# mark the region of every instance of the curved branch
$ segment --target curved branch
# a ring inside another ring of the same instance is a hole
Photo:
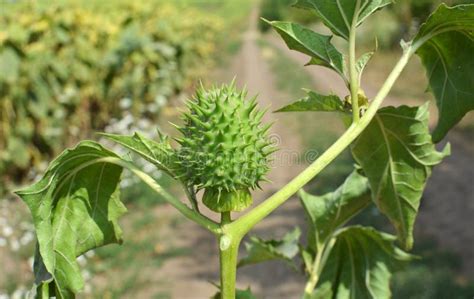
[[[176,198],[163,189],[154,179],[131,163],[116,157],[106,157],[97,160],[101,162],[105,162],[117,165],[129,170],[139,178],[157,193],[159,194],[169,203],[185,216],[208,230],[216,235],[220,234],[221,230],[219,224],[205,216],[192,209],[191,209]]]
[[[402,56],[384,83],[368,109],[358,123],[353,123],[344,134],[315,161],[287,184],[277,192],[268,198],[256,207],[232,223],[225,225],[226,232],[241,237],[248,233],[253,227],[287,200],[318,174],[356,139],[369,124],[374,117],[378,109],[398,78],[411,57],[414,53],[413,47],[406,47]]]

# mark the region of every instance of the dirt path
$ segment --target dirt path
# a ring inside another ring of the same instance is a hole
[[[474,225],[474,164],[474,136],[467,136],[453,129],[445,139],[451,143],[453,153],[439,166],[435,168],[425,191],[416,227],[417,236],[432,238],[438,242],[441,248],[448,250],[459,255],[463,260],[462,268],[464,273],[474,280],[474,234],[471,229]],[[321,67],[307,67],[306,69],[311,75],[316,86],[323,92],[332,92],[342,97],[347,96],[347,90],[343,82],[335,72]],[[272,33],[266,37],[269,42],[286,53],[299,64],[304,65],[308,60],[307,56],[294,51],[289,51],[282,40]],[[385,101],[384,105],[420,105],[418,100],[407,98],[400,98],[389,95]],[[377,91],[377,87],[366,83],[363,88],[369,97],[373,97]],[[430,107],[430,125],[435,126],[437,112],[434,103]]]

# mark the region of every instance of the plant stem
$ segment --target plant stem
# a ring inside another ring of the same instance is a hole
[[[327,241],[322,245],[319,246],[317,254],[311,270],[310,277],[305,287],[304,296],[303,298],[311,298],[311,294],[312,294],[319,280],[321,272],[325,265],[331,251],[335,243],[336,239],[334,237]]]
[[[118,165],[129,170],[133,173],[156,192],[162,196],[165,200],[173,206],[185,216],[203,227],[207,229],[216,235],[221,234],[221,229],[219,224],[213,221],[205,216],[190,208],[184,204],[178,199],[173,196],[167,192],[150,176],[139,169],[131,163],[115,157],[105,157],[107,158],[102,158],[92,161],[95,163],[101,163],[105,162]]]
[[[235,290],[236,278],[237,264],[238,250],[240,243],[241,239],[231,235],[232,234],[224,234],[219,237],[220,268],[221,297],[221,299],[235,299]]]
[[[354,141],[369,124],[375,115],[378,109],[415,51],[409,46],[404,52],[402,56],[382,86],[364,115],[357,124],[353,123],[344,134],[315,161],[287,184],[277,192],[250,211],[232,223],[228,224],[227,231],[234,236],[238,236],[241,238],[246,234],[258,223],[282,204],[318,174],[332,161]]]
[[[310,276],[305,287],[304,293],[306,297],[310,298],[313,291],[319,279],[319,275],[320,271],[319,271],[322,254],[323,254],[324,246],[320,248],[319,247],[314,261],[314,262],[312,266]]]
[[[231,212],[222,212],[221,215],[221,225],[224,225],[232,222],[231,217]]]
[[[359,105],[358,96],[359,88],[359,84],[358,73],[356,67],[356,30],[359,12],[360,6],[360,0],[357,0],[353,18],[350,31],[349,42],[349,59],[350,81],[350,86],[352,107],[353,117],[353,123],[358,123],[360,118]]]

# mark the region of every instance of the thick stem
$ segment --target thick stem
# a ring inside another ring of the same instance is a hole
[[[219,239],[220,267],[221,298],[222,299],[235,299],[235,292],[236,276],[237,264],[238,250],[240,243],[240,239],[236,239],[232,236],[227,234],[223,234]]]
[[[360,7],[360,0],[357,0],[354,14],[351,26],[350,34],[349,39],[349,59],[350,81],[350,85],[351,97],[353,116],[353,123],[359,122],[360,117],[358,96],[359,88],[359,82],[358,75],[356,67],[356,30],[358,18],[358,14]]]
[[[286,185],[259,205],[232,223],[228,225],[227,231],[233,235],[241,238],[258,223],[282,204],[319,173],[354,141],[369,124],[375,115],[380,106],[411,57],[414,52],[412,48],[406,48],[404,53],[375,97],[370,106],[357,124],[352,124],[350,128],[314,162]]]

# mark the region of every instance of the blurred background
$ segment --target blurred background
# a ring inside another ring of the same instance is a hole
[[[27,207],[11,191],[40,177],[51,160],[64,149],[83,139],[101,140],[94,132],[129,134],[140,131],[153,138],[157,128],[172,136],[177,135],[168,121],[178,121],[179,110],[201,80],[206,85],[231,81],[235,76],[238,86],[247,86],[250,95],[259,94],[260,105],[273,111],[303,95],[302,87],[335,93],[343,97],[347,95],[343,82],[326,70],[316,67],[303,67],[308,58],[289,50],[260,18],[299,22],[322,32],[327,32],[312,13],[289,7],[295,0],[103,0],[58,0],[52,1],[0,0],[0,298],[23,298],[32,285],[33,275],[31,268],[35,242],[34,230]],[[130,212],[121,220],[125,241],[123,245],[109,245],[79,258],[87,284],[82,298],[209,298],[216,290],[212,283],[218,280],[217,250],[212,237],[186,220],[131,176],[126,174],[122,184],[122,198]],[[435,169],[424,196],[416,229],[415,253],[423,257],[395,275],[393,282],[394,298],[432,299],[474,298],[474,186],[474,117],[471,112],[445,139],[453,144],[452,156]],[[272,131],[281,149],[275,156],[270,177],[272,181],[255,194],[256,202],[277,190],[328,147],[342,133],[343,125],[330,114],[303,113],[299,114],[268,114],[266,121],[276,121]],[[360,51],[374,49],[377,42],[379,50],[370,63],[362,80],[367,96],[373,96],[400,55],[399,40],[409,39],[442,0],[398,0],[396,4],[375,14],[359,30]],[[262,298],[299,298],[304,282],[300,274],[277,261],[239,270],[239,285],[243,288],[249,287]],[[418,105],[431,100],[431,124],[436,123],[436,109],[431,95],[426,93],[427,83],[420,61],[415,57],[397,83],[386,103],[394,105]],[[257,227],[252,233],[267,237],[280,237],[296,225],[304,225],[304,216],[295,197]],[[353,168],[350,153],[346,152],[304,189],[320,195],[339,185]],[[353,221],[392,231],[384,218],[373,207]],[[167,177],[141,161],[137,161],[169,190],[181,197],[180,190]],[[344,42],[334,37],[334,43],[345,53]],[[104,141],[106,145],[126,155],[126,151]],[[449,4],[474,3],[469,1],[443,1]]]

